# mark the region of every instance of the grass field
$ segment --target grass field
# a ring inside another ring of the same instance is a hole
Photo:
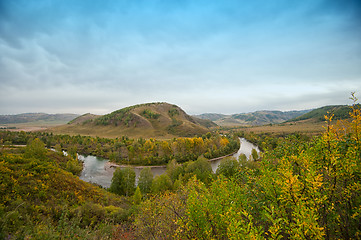
[[[252,132],[256,134],[261,133],[274,133],[279,134],[286,133],[284,134],[295,133],[301,133],[309,135],[317,135],[324,131],[324,127],[327,123],[313,120],[305,120],[303,121],[302,121],[286,123],[258,126],[236,127],[232,129],[235,130],[240,130],[248,133]]]
[[[32,122],[24,123],[20,123],[2,124],[1,123],[0,128],[6,128],[11,131],[30,131],[45,130],[45,129],[53,127],[62,125],[68,123],[65,121],[59,121],[61,120],[53,121],[48,121],[41,120]]]
[[[150,136],[157,136],[156,139],[170,139],[177,136],[168,134],[164,131],[157,131],[153,129],[145,129],[129,128],[129,129],[112,126],[95,126],[91,128],[87,125],[84,126],[80,125],[63,125],[47,129],[46,131],[51,132],[55,134],[82,135],[97,137],[114,138],[126,136],[133,138],[147,138]]]

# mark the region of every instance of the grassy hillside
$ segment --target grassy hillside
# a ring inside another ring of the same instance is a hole
[[[51,129],[51,131],[56,133],[75,134],[108,137],[117,137],[121,136],[138,137],[157,137],[170,138],[180,136],[192,136],[205,133],[209,131],[208,128],[215,125],[207,121],[193,118],[187,114],[180,108],[178,106],[165,103],[148,103],[128,107],[118,110],[104,116],[84,115],[78,118],[66,125]]]
[[[322,132],[324,131],[325,122],[317,121],[315,121],[311,119],[307,120],[303,120],[295,122],[289,122],[277,124],[271,124],[259,126],[247,126],[239,127],[235,128],[238,129],[247,133],[256,133],[254,134],[266,133],[285,134],[300,133],[308,135],[318,135]]]
[[[332,105],[330,106],[326,106],[319,108],[313,110],[298,117],[288,120],[291,121],[296,121],[312,119],[316,121],[323,121],[326,119],[323,117],[329,115],[329,113],[334,115],[334,120],[337,120],[346,119],[350,117],[350,113],[351,109],[350,106],[344,105]],[[360,104],[358,104],[357,107],[360,108]]]

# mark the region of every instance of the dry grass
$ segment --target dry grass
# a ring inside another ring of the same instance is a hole
[[[241,126],[226,127],[222,130],[242,131],[248,133],[253,133],[258,134],[262,133],[281,134],[285,134],[300,133],[312,136],[313,135],[318,135],[322,133],[325,129],[324,127],[327,123],[314,120],[308,119],[310,120],[306,120],[300,121],[287,123],[275,124],[271,124],[259,126]]]
[[[0,127],[3,128],[16,128],[14,129],[8,129],[6,130],[13,131],[36,131],[45,130],[48,128],[59,126],[67,123],[65,122],[60,120],[56,121],[48,121],[41,120],[32,122],[25,123],[21,123],[1,124]]]
[[[89,125],[65,125],[61,126],[55,127],[46,130],[49,132],[53,132],[55,134],[81,135],[91,136],[95,137],[114,138],[126,136],[133,138],[141,138],[139,137],[146,138],[155,137],[155,136],[159,139],[170,139],[176,136],[152,129],[128,128],[124,128],[112,126],[97,126],[89,127]]]
[[[270,125],[259,126],[245,127],[240,127],[239,129],[246,132],[261,133],[278,133],[276,134],[283,133],[287,134],[292,133],[301,133],[309,135],[317,135],[324,131],[325,122],[320,122],[312,120],[303,120],[305,121],[300,121],[296,122],[286,123]]]

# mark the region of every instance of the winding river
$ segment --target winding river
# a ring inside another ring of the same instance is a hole
[[[82,180],[100,185],[106,188],[110,187],[112,177],[115,170],[115,165],[110,164],[109,160],[93,156],[78,155],[78,159],[82,161],[84,166],[80,178]],[[248,159],[251,154],[252,149],[256,149],[257,152],[261,152],[260,151],[257,146],[254,145],[245,139],[240,137],[240,148],[233,156],[237,158],[242,154],[245,154]],[[150,166],[150,167],[154,176],[163,174],[166,170],[166,166]],[[216,172],[217,169],[222,159],[223,158],[218,158],[215,160],[210,161],[212,168],[213,172]],[[138,179],[140,171],[145,167],[139,166],[134,167],[136,175],[136,179]]]

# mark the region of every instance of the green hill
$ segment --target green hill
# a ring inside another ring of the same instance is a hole
[[[102,116],[86,114],[68,123],[69,124],[51,129],[51,131],[57,133],[76,134],[109,137],[129,136],[130,137],[162,137],[166,138],[179,137],[187,137],[207,133],[210,127],[217,126],[210,121],[195,118],[188,115],[178,106],[162,102],[158,103],[149,103],[136,105],[124,108]]]
[[[311,119],[317,121],[323,121],[325,120],[324,116],[326,116],[330,114],[334,115],[333,119],[336,120],[346,119],[350,117],[349,113],[350,113],[351,109],[350,106],[346,105],[332,105],[330,106],[326,106],[319,108],[313,110],[298,117],[289,120],[289,122],[292,121],[296,121],[307,120]],[[360,108],[360,104],[356,105]]]

